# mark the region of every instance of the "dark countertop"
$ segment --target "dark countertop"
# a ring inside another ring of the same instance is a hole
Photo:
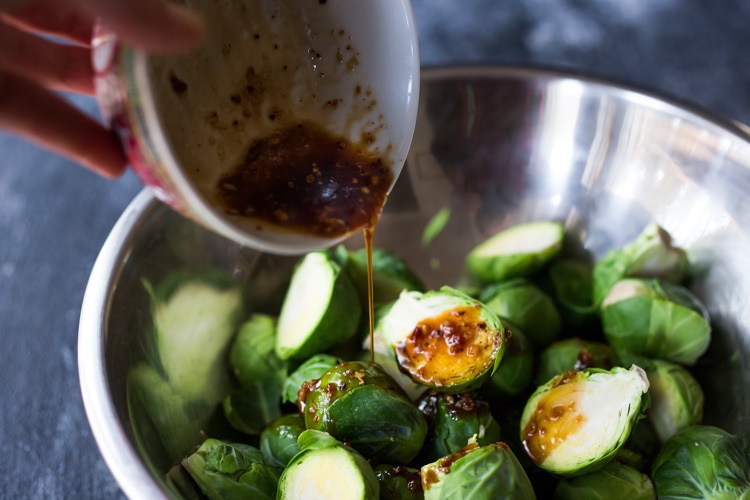
[[[142,187],[132,172],[117,181],[107,181],[16,138],[0,133],[0,333],[4,342],[0,354],[1,396],[0,435],[5,457],[0,463],[0,498],[110,498],[122,495],[98,451],[84,414],[78,382],[76,343],[80,307],[87,279],[100,247],[120,213]],[[592,3],[573,0],[527,0],[507,3],[494,0],[414,0],[423,64],[427,66],[457,63],[550,66],[623,82],[670,96],[745,123],[750,122],[750,4],[741,0],[710,1],[706,0],[600,0]],[[91,99],[75,98],[75,102],[94,114],[96,107]]]

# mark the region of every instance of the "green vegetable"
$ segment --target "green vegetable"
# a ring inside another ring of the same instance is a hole
[[[239,329],[230,349],[229,358],[232,371],[241,386],[249,385],[259,380],[272,377],[282,381],[286,378],[286,363],[278,358],[275,353],[275,341],[276,319],[270,316],[261,314],[253,314]]]
[[[472,273],[481,280],[486,282],[501,281],[517,277],[528,276],[538,271],[558,254],[562,246],[564,235],[564,227],[557,222],[540,221],[516,225],[506,229],[496,234],[475,247],[467,256],[467,264]]]
[[[230,499],[234,498],[275,499],[280,470],[266,464],[260,450],[249,445],[237,443],[232,444],[213,439],[207,439],[194,453],[182,461],[182,465],[190,474],[208,499]]]
[[[352,337],[356,334],[361,311],[361,307],[355,287],[348,275],[324,252],[313,252],[306,255],[296,267],[279,316],[276,341],[276,353],[280,359],[304,359],[329,348]]]
[[[408,500],[420,500],[424,498],[419,470],[400,465],[395,466],[384,464],[380,464],[373,469],[380,485],[380,498],[385,499]]]
[[[289,462],[300,450],[298,439],[299,435],[305,430],[304,420],[298,413],[281,416],[271,423],[263,430],[260,436],[260,449],[266,462],[273,466],[284,468]]]
[[[685,365],[693,365],[696,361],[707,349],[710,342],[711,328],[706,310],[696,297],[684,288],[654,280],[626,279],[618,282],[612,287],[602,304],[601,313],[602,325],[606,339],[615,349],[627,351],[645,356],[666,360]]]
[[[227,420],[233,428],[250,435],[259,435],[267,425],[282,415],[280,404],[282,389],[281,383],[276,377],[272,376],[235,389],[224,399],[222,407]]]
[[[243,298],[240,289],[230,278],[223,275],[191,275],[176,275],[165,281],[156,293],[147,285],[152,298],[152,313],[157,348],[161,365],[172,390],[188,400],[205,400],[211,402],[220,402],[230,391],[229,370],[227,364],[227,351],[244,313]]]
[[[392,377],[405,393],[411,401],[417,401],[429,388],[414,381],[406,374],[400,370],[397,360],[391,355],[382,354],[375,351],[374,358],[375,363],[381,367],[385,373]],[[371,353],[368,351],[363,351],[360,355],[357,360],[364,362],[370,362]]]
[[[521,418],[521,439],[528,455],[534,463],[546,471],[562,476],[574,476],[597,470],[613,459],[619,449],[627,440],[633,427],[640,418],[647,405],[649,383],[645,373],[641,368],[634,366],[628,370],[617,366],[610,371],[593,368],[581,371],[570,371],[559,375],[537,389],[528,400]]]
[[[451,209],[447,207],[442,207],[430,220],[425,227],[422,234],[422,245],[427,246],[440,234],[450,220],[451,214]]]
[[[481,293],[479,300],[485,304],[487,308],[503,320],[507,320],[520,329],[536,349],[542,349],[559,337],[561,329],[561,318],[551,298],[539,288],[525,279],[519,278],[489,286]]]
[[[580,476],[561,480],[555,489],[554,496],[555,500],[579,500],[583,499],[596,500],[656,500],[656,496],[653,483],[648,476],[629,466],[613,461],[597,471]]]
[[[427,424],[425,418],[392,378],[376,365],[357,362],[348,362],[336,366],[327,371],[320,379],[306,383],[299,397],[300,413],[304,415],[306,428],[328,432],[331,436],[350,445],[369,458],[374,458],[385,463],[408,463],[416,456],[423,444],[427,431]]]
[[[339,364],[343,361],[337,357],[326,354],[317,354],[310,357],[298,367],[292,373],[288,375],[284,383],[283,390],[282,401],[286,403],[292,403],[297,404],[299,391],[305,382],[317,379],[334,366]]]
[[[306,430],[299,437],[300,452],[292,459],[279,480],[277,500],[298,500],[337,498],[357,500],[377,500],[379,496],[379,483],[372,468],[365,458],[352,448],[343,445],[324,432],[310,430]]]
[[[695,378],[684,368],[678,365],[660,360],[653,360],[646,369],[650,384],[649,393],[651,405],[647,412],[647,418],[660,441],[664,442],[681,429],[701,423],[703,414],[704,398],[702,388]]]
[[[459,394],[448,394],[431,391],[419,399],[418,406],[428,419],[429,431],[424,445],[420,453],[420,459],[424,462],[432,462],[444,456],[457,452],[466,446],[473,437],[480,447],[500,440],[500,427],[491,412],[489,404],[467,393]]]
[[[608,370],[615,366],[620,364],[619,359],[614,349],[607,344],[593,341],[589,341],[574,337],[556,342],[543,351],[539,357],[537,380],[541,383],[547,382],[554,377],[570,370],[582,370],[588,368],[600,368]]]
[[[442,458],[421,468],[420,472],[425,500],[440,499],[485,500],[483,499],[514,499],[523,500],[536,498],[533,488],[523,468],[511,450],[503,443],[496,443],[481,447],[475,443],[470,443],[466,447],[454,454]]]
[[[750,444],[744,436],[731,434],[714,426],[698,425],[681,430],[665,443],[654,462],[651,475],[657,495],[660,499],[709,498],[748,498],[750,494]]]
[[[489,380],[481,387],[481,391],[494,399],[504,399],[513,398],[519,395],[529,387],[533,376],[535,359],[533,348],[520,329],[513,325],[507,324],[512,333],[502,360],[499,366]]]
[[[503,326],[499,319],[481,303],[451,288],[444,287],[439,291],[402,293],[390,310],[378,323],[377,330],[396,355],[400,367],[420,384],[448,392],[464,392],[480,386],[497,368],[505,350],[509,333]]]
[[[596,264],[594,268],[594,300],[597,305],[601,302],[615,283],[626,277],[651,278],[678,284],[682,282],[686,275],[688,264],[687,253],[681,248],[674,246],[670,234],[664,229],[654,223],[647,226],[634,241],[620,249],[616,249],[609,252],[600,260]]]
[[[392,253],[381,248],[373,248],[372,255],[373,284],[374,298],[374,303],[383,303],[395,301],[403,290],[415,290],[420,291],[424,290],[424,285],[417,275],[409,268],[403,260]],[[367,255],[365,249],[349,251],[343,246],[339,246],[335,251],[334,258],[349,275],[358,290],[360,301],[363,305],[367,305]]]

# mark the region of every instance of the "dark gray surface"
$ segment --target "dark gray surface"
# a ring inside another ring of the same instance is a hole
[[[18,139],[0,134],[0,328],[3,344],[0,354],[1,393],[0,435],[5,457],[0,463],[0,498],[110,498],[122,495],[99,454],[86,421],[78,386],[76,343],[79,310],[87,278],[100,246],[120,213],[141,187],[131,173],[116,181],[106,181]],[[750,122],[750,4],[737,0],[599,0],[592,2],[569,0],[526,0],[515,2],[493,0],[414,0],[423,64],[432,66],[456,63],[553,66],[633,84],[687,101],[745,123]],[[93,113],[96,108],[90,98],[75,101]]]

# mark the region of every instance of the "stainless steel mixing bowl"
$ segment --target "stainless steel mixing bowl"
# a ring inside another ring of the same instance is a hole
[[[642,92],[586,78],[528,69],[484,68],[425,69],[417,129],[406,168],[391,195],[375,235],[375,244],[401,254],[431,288],[461,281],[464,256],[476,243],[505,226],[533,219],[562,220],[594,256],[634,238],[648,222],[655,221],[669,230],[678,244],[687,248],[695,271],[692,287],[711,313],[715,335],[710,349],[695,369],[706,393],[705,421],[750,435],[750,335],[750,136],[744,127]],[[156,498],[169,495],[162,478],[173,457],[160,457],[128,402],[125,381],[134,363],[143,359],[152,334],[149,301],[141,279],[156,283],[174,271],[219,268],[230,270],[246,285],[253,304],[262,309],[278,303],[294,259],[262,254],[238,246],[191,223],[143,192],[134,200],[110,234],[93,269],[80,316],[79,369],[84,402],[93,432],[103,455],[124,492],[131,497]],[[426,247],[420,238],[427,222],[446,206],[452,213],[446,228]],[[349,244],[361,247],[361,235],[354,235]]]

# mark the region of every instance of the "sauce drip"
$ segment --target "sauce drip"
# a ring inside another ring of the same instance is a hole
[[[557,383],[539,398],[536,408],[522,432],[523,445],[527,453],[534,463],[538,465],[542,464],[546,458],[572,434],[578,431],[585,421],[585,417],[577,407],[579,399],[583,390],[583,384],[579,382],[576,375],[580,372],[570,371],[559,376]]]
[[[253,143],[232,171],[220,179],[216,187],[217,200],[227,214],[251,218],[304,234],[325,237],[343,236],[359,228],[373,226],[383,207],[393,176],[388,162],[375,153],[366,149],[366,144],[355,144],[347,139],[335,136],[316,124],[304,122],[280,130]]]
[[[364,237],[367,256],[367,281],[368,303],[368,317],[369,333],[370,355],[370,362],[374,364],[375,360],[374,333],[374,281],[372,263],[374,224],[367,226],[364,230]]]

